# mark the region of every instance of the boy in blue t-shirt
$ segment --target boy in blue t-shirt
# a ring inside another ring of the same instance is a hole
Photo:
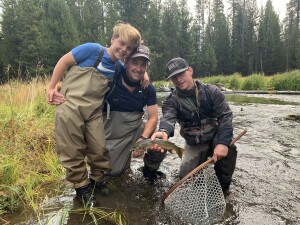
[[[102,110],[104,95],[109,88],[108,85],[112,80],[117,64],[122,64],[121,60],[127,58],[131,53],[141,42],[141,36],[138,30],[129,24],[121,23],[114,26],[111,42],[111,46],[107,49],[99,44],[93,43],[88,43],[78,46],[61,58],[56,65],[47,91],[49,104],[57,105],[55,115],[56,140],[58,157],[67,174],[67,180],[73,184],[78,198],[83,204],[93,206],[96,202],[93,192],[95,186],[100,187],[104,176],[104,172],[110,170],[111,166],[109,155],[105,145]],[[57,84],[69,66],[73,66],[67,73],[62,85],[60,94],[56,88]],[[65,101],[61,104],[55,103],[55,96],[61,96]],[[85,159],[90,167],[90,176],[88,172]]]

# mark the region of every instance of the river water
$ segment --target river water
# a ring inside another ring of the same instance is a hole
[[[224,216],[214,224],[265,225],[293,225],[300,224],[300,141],[299,137],[300,129],[300,121],[288,119],[300,114],[300,97],[296,95],[236,95],[226,95],[234,116],[234,134],[236,135],[246,128],[247,132],[236,144],[238,151],[238,158],[231,188],[231,193],[226,199],[226,210]],[[163,195],[177,179],[180,160],[177,155],[168,153],[160,168],[166,175],[165,179],[160,180],[153,185],[144,180],[140,170],[143,165],[143,159],[132,159],[131,171],[118,178],[110,180],[115,189],[108,196],[97,192],[96,196],[102,207],[113,209],[117,208],[126,213],[127,224],[134,225],[159,225],[188,224],[165,211],[161,203],[161,199]],[[80,207],[75,197],[75,192],[67,185],[66,191],[63,195],[48,199],[45,203],[45,211],[38,222],[32,213],[15,214],[5,218],[12,224],[66,224],[72,225],[87,224],[94,224],[91,216],[71,212]],[[65,223],[59,223],[62,216],[60,213],[63,206],[70,209]],[[175,136],[170,140],[183,147],[183,140],[176,129]],[[160,101],[165,98],[165,94],[160,94]],[[103,221],[98,224],[112,224]]]

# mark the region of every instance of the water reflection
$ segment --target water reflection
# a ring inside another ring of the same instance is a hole
[[[291,102],[285,101],[278,99],[270,98],[258,97],[245,95],[241,95],[229,94],[225,96],[227,100],[227,101],[232,102],[236,104],[249,103],[269,104],[282,105],[299,105],[299,103],[295,102]]]

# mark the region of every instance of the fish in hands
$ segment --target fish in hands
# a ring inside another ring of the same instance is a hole
[[[174,150],[181,159],[184,151],[184,149],[180,147],[179,147],[175,144],[169,141],[165,141],[161,139],[156,139],[152,141],[150,140],[152,139],[144,139],[146,140],[142,140],[136,143],[130,151],[133,152],[137,151],[141,151],[141,150],[145,152],[150,149],[155,145],[157,145],[162,149],[166,150],[173,154]]]

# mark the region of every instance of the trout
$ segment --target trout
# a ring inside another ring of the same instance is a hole
[[[142,140],[136,143],[135,144],[130,151],[134,151],[141,150],[147,151],[149,149],[155,144],[156,144],[163,149],[168,151],[173,154],[173,152],[174,150],[181,159],[182,157],[182,153],[183,155],[184,149],[180,147],[169,141],[165,141],[161,139],[156,139],[153,141],[152,142],[150,138],[148,139]]]

